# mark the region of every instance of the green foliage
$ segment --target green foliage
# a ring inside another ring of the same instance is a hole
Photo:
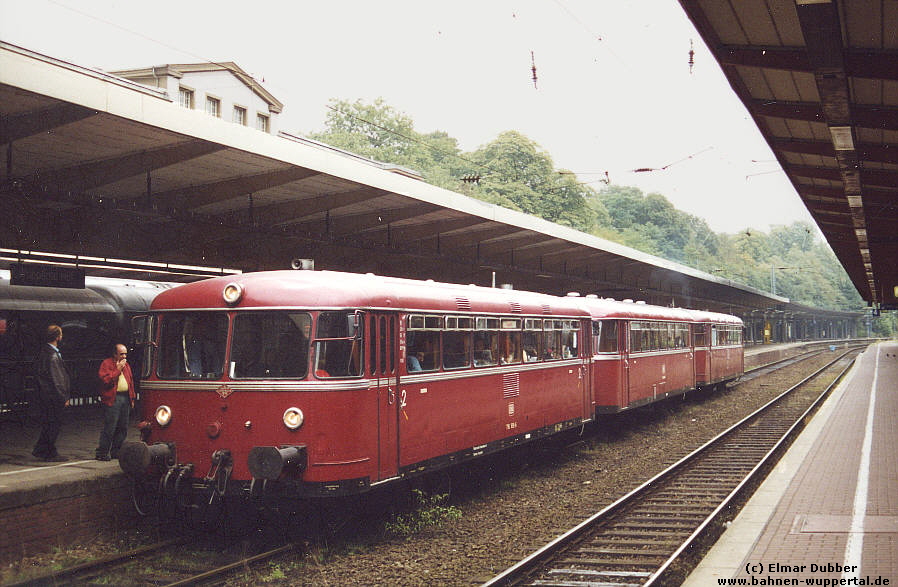
[[[553,160],[539,145],[517,131],[507,131],[469,154],[461,151],[456,140],[445,131],[416,132],[412,119],[378,99],[371,103],[332,100],[324,131],[309,136],[314,139],[380,161],[404,166],[419,172],[427,182],[503,207],[533,215],[768,292],[775,286],[777,294],[808,305],[843,310],[863,310],[863,302],[828,246],[817,238],[814,227],[802,222],[772,228],[768,234],[750,227],[735,235],[715,234],[704,220],[678,210],[661,193],[644,194],[636,187],[609,185],[598,192],[576,180],[576,174],[555,168]],[[475,182],[462,182],[464,176],[480,178]],[[882,320],[883,328],[888,331],[890,322]]]
[[[663,195],[655,193],[644,195],[638,188],[612,185],[602,190],[597,196],[608,215],[610,227],[622,234],[622,244],[672,260],[697,266],[718,254],[719,238],[702,219],[677,210]]]
[[[460,509],[454,506],[443,505],[448,498],[446,494],[429,496],[419,489],[414,489],[413,493],[416,505],[413,511],[407,514],[398,514],[390,521],[385,523],[385,530],[391,534],[408,537],[428,527],[441,525],[443,521],[459,519],[462,514]]]
[[[279,563],[269,563],[269,572],[264,576],[258,579],[262,582],[267,583],[277,581],[281,581],[286,579],[287,575],[281,567]]]

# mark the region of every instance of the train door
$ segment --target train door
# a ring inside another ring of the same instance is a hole
[[[629,339],[630,322],[626,321],[620,321],[618,331],[620,354],[621,358],[620,365],[620,387],[621,401],[618,407],[623,408],[629,405],[630,401],[630,367],[629,354],[630,350]]]
[[[368,325],[368,351],[371,374],[377,397],[378,437],[378,479],[382,480],[398,476],[399,452],[399,431],[398,420],[402,399],[398,397],[397,364],[397,315],[392,313],[370,313]]]
[[[586,420],[592,420],[595,414],[595,403],[594,388],[592,384],[592,364],[591,357],[594,356],[598,349],[593,347],[597,342],[592,335],[592,324],[589,320],[581,322],[581,328],[580,341],[578,345],[580,352],[581,362],[579,368],[579,372],[580,392],[583,399],[583,418]]]
[[[710,382],[710,365],[711,355],[709,347],[709,340],[710,334],[708,325],[704,323],[696,323],[692,325],[693,331],[693,348],[695,379],[696,386],[705,385]]]

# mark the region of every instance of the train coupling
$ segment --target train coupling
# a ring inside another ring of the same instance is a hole
[[[252,448],[248,456],[248,468],[253,477],[254,481],[258,479],[267,481],[278,479],[286,470],[297,474],[303,472],[307,466],[307,456],[306,445],[286,445],[281,447],[269,446],[257,446]]]
[[[219,449],[212,454],[210,470],[203,480],[206,485],[212,488],[220,497],[225,494],[233,467],[233,458],[229,449]]]
[[[156,466],[163,473],[173,466],[175,459],[175,444],[163,442],[156,443],[149,445],[141,441],[128,441],[123,444],[118,454],[119,465],[124,472],[130,476],[137,477],[146,474],[151,465]]]
[[[180,464],[169,467],[165,474],[160,480],[159,486],[161,494],[171,497],[175,497],[188,490],[193,476],[194,466],[191,462],[187,464]]]

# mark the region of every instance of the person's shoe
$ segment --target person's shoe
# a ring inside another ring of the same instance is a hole
[[[100,461],[110,461],[111,459],[109,455],[104,455],[100,456],[96,456],[95,459],[95,460]]]
[[[43,461],[50,462],[65,462],[69,460],[68,458],[58,454],[50,456],[44,457]]]
[[[37,459],[44,460],[46,459],[47,455],[43,453],[39,453],[33,450],[32,455],[32,456]]]

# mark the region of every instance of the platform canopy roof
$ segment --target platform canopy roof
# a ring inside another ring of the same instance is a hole
[[[846,270],[863,299],[886,308],[897,308],[898,266],[898,3],[890,0],[680,0],[684,8],[767,141],[790,180]]]
[[[0,42],[0,169],[0,260],[53,261],[46,251],[86,257],[91,274],[114,275],[102,269],[114,259],[131,259],[130,269],[141,270],[140,262],[160,262],[252,270],[286,268],[294,258],[314,258],[315,267],[485,285],[511,283],[515,288],[561,294],[569,291],[730,312],[784,308],[788,300],[586,234],[429,185],[397,169],[297,137],[271,135],[183,108],[164,93],[109,74]]]

